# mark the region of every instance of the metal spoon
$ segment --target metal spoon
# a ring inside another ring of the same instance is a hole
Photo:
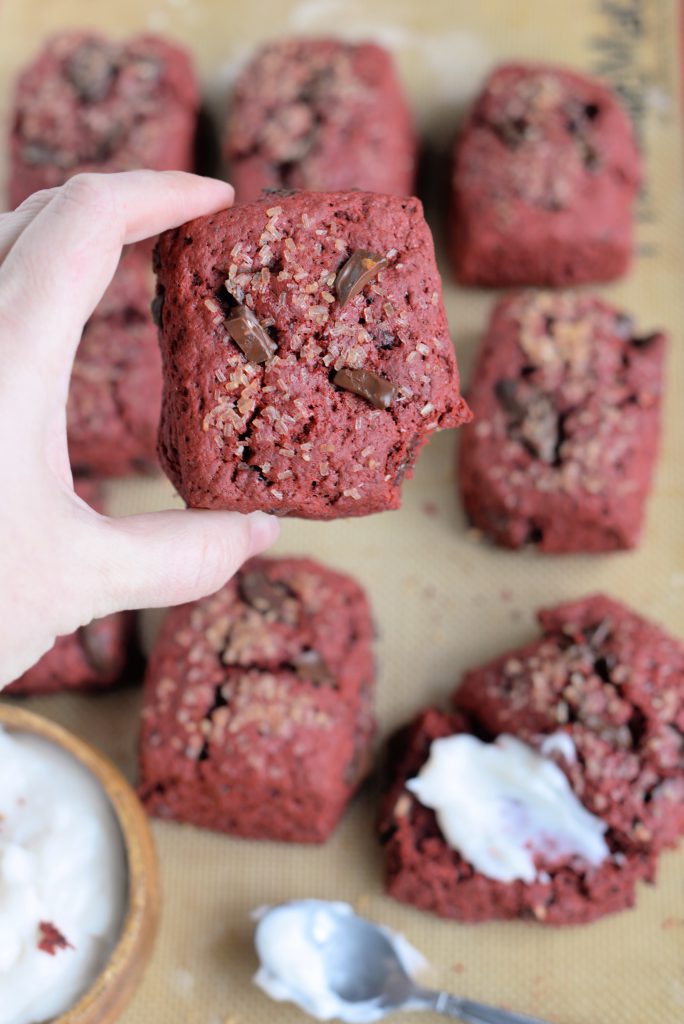
[[[340,913],[339,904],[305,900],[295,906],[302,914],[301,925],[310,935],[314,933],[313,921],[322,906],[326,909],[327,927],[316,947],[322,963],[325,980],[331,992],[349,1007],[350,1014],[356,1020],[372,1020],[398,1010],[424,1009],[471,1024],[545,1024],[537,1018],[489,1006],[442,991],[425,989],[415,984],[404,967],[389,933],[366,919],[348,911]],[[282,908],[274,907],[263,916],[257,928],[256,942],[259,949],[259,929],[270,916]],[[363,1003],[368,1007],[368,1017],[363,1017]]]

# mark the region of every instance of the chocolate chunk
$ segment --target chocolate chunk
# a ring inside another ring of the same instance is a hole
[[[263,363],[272,358],[277,350],[277,346],[259,322],[257,317],[249,307],[242,305],[237,305],[232,312],[230,318],[225,320],[224,324],[230,336],[236,343],[248,360],[255,363]]]
[[[278,617],[291,595],[289,590],[285,584],[273,581],[261,570],[256,570],[242,574],[239,580],[239,587],[240,595],[245,602],[262,614],[273,613]]]
[[[365,250],[356,250],[339,271],[338,271],[335,284],[336,294],[342,308],[348,300],[361,292],[366,285],[376,276],[379,271],[388,265],[384,257]]]
[[[660,332],[656,332],[640,337],[631,337],[631,345],[640,349],[645,349],[649,347],[661,337]]]
[[[162,327],[163,308],[165,296],[163,286],[158,286],[158,291],[151,303],[150,307],[152,319],[155,325],[160,328]]]
[[[396,390],[395,386],[385,378],[373,372],[362,369],[353,369],[345,368],[338,371],[333,378],[333,385],[362,397],[377,409],[389,409],[395,396]]]
[[[94,103],[102,101],[109,91],[117,69],[113,57],[113,51],[107,46],[95,40],[82,43],[66,61],[66,75],[82,101],[88,103]]]
[[[320,685],[335,686],[335,681],[328,668],[318,652],[314,650],[305,650],[296,656],[293,662],[299,676],[304,680],[318,686]]]
[[[100,628],[96,620],[78,629],[78,639],[89,666],[98,673],[107,674],[112,672],[118,659],[116,653],[112,651],[109,644],[107,631]]]
[[[496,132],[509,149],[517,149],[524,141],[532,136],[532,132],[531,127],[525,118],[520,117],[518,118],[504,120],[496,125]]]
[[[496,382],[494,389],[497,399],[507,413],[517,419],[524,419],[525,411],[525,405],[519,401],[517,395],[518,387],[516,381],[510,378],[502,378]]]

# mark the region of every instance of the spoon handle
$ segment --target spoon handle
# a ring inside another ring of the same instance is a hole
[[[445,991],[436,991],[420,989],[414,996],[419,1004],[444,1016],[461,1020],[466,1024],[549,1024],[538,1018],[498,1008],[453,995]]]

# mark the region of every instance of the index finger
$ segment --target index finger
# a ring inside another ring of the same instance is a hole
[[[41,359],[47,358],[56,370],[65,357],[69,366],[84,324],[110,282],[124,244],[140,241],[195,217],[215,212],[233,203],[234,191],[227,183],[182,172],[142,170],[101,175],[91,174],[78,175],[68,181],[22,232],[0,268],[0,312],[5,323],[10,323],[17,350],[40,346]]]

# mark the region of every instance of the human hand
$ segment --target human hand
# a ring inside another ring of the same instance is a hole
[[[113,275],[123,246],[232,204],[233,190],[228,184],[179,172],[135,171],[108,175],[77,175],[62,187],[34,194],[14,212],[0,215],[0,595],[0,686],[13,680],[50,648],[56,636],[71,632],[93,619],[121,609],[178,604],[216,591],[245,559],[268,547],[278,536],[278,522],[260,512],[247,516],[203,510],[168,511],[110,519],[93,511],[74,492],[66,440],[66,403],[72,362],[84,326]]]

